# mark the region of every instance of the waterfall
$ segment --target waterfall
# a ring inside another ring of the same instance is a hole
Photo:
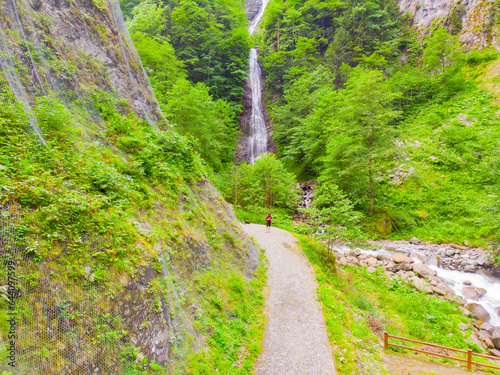
[[[267,140],[268,136],[263,111],[261,80],[261,70],[258,61],[258,53],[256,48],[250,49],[250,59],[249,64],[250,68],[249,79],[249,83],[251,90],[251,114],[249,126],[248,149],[248,154],[249,160],[252,164],[263,154],[267,152],[268,147]],[[263,16],[268,0],[262,0],[259,11],[250,22],[249,31],[252,36],[262,20]]]

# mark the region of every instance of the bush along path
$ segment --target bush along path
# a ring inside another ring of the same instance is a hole
[[[337,374],[334,363],[332,350],[328,339],[321,305],[318,301],[316,293],[317,285],[312,267],[306,257],[299,252],[295,237],[288,232],[277,228],[272,228],[270,233],[266,233],[264,225],[244,224],[243,229],[256,240],[260,247],[265,248],[268,261],[268,286],[266,302],[266,310],[267,320],[263,345],[263,351],[258,359],[255,369],[256,374],[320,375]]]

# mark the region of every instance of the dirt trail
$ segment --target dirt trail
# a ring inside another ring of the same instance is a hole
[[[265,226],[253,224],[243,224],[243,229],[256,240],[260,247],[265,248],[268,261],[268,280],[266,304],[266,312],[267,320],[263,345],[263,351],[257,361],[255,371],[257,375],[325,375],[336,374],[332,350],[327,335],[321,304],[317,301],[316,291],[317,285],[312,267],[306,257],[300,252],[295,244],[296,239],[289,232],[276,228],[272,228],[270,233],[265,233]]]

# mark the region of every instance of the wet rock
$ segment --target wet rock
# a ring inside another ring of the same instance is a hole
[[[429,278],[434,276],[435,274],[433,270],[432,270],[424,264],[422,263],[412,264],[413,268],[413,271],[420,276],[424,278]]]
[[[463,285],[468,285],[468,286],[472,285],[472,282],[469,280],[467,280],[463,282]]]
[[[467,310],[468,310],[473,314],[475,319],[482,322],[489,322],[490,318],[490,315],[482,305],[475,303],[470,303],[466,305]],[[499,338],[500,340],[500,335]]]
[[[486,290],[482,288],[478,288],[471,286],[467,286],[463,287],[462,292],[465,298],[475,300],[479,300],[486,292]]]
[[[414,262],[414,260],[402,254],[395,254],[393,255],[392,256],[392,260],[396,263],[404,263],[409,264]]]
[[[424,263],[425,262],[427,261],[427,257],[423,254],[419,252],[415,251],[414,251],[410,253],[410,258],[417,259]]]

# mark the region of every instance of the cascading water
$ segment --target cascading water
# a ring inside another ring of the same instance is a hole
[[[258,61],[258,53],[256,48],[250,49],[250,58],[249,65],[250,67],[249,82],[251,90],[251,114],[249,127],[248,148],[248,155],[249,161],[253,164],[259,156],[267,152],[268,148],[268,144],[267,140],[268,136],[263,111],[261,80],[261,70]],[[262,0],[259,11],[251,21],[249,27],[249,32],[252,36],[262,19],[268,0]]]

